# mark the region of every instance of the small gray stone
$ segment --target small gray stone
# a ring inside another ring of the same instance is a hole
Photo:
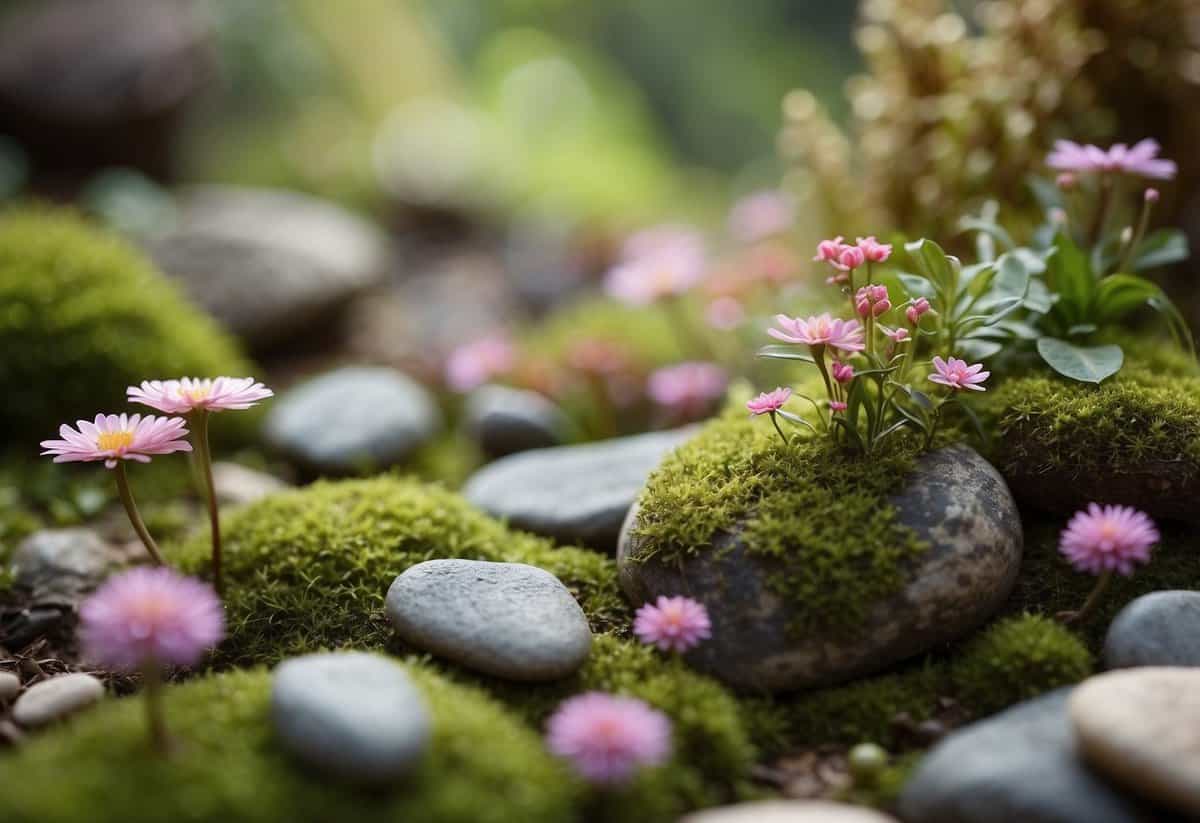
[[[1002,478],[986,460],[966,446],[947,447],[924,455],[891,499],[898,520],[930,545],[928,550],[905,565],[903,586],[894,594],[871,605],[853,638],[833,638],[817,633],[795,633],[795,605],[773,588],[774,578],[791,570],[777,558],[747,551],[738,527],[713,536],[710,547],[686,555],[679,563],[638,558],[637,507],[630,511],[617,551],[621,586],[634,605],[686,591],[706,605],[714,626],[713,638],[688,654],[690,664],[739,688],[778,691],[832,684],[870,673],[969,633],[994,613],[1012,590],[1020,564],[1023,540],[1020,516]],[[816,521],[829,515],[823,511],[805,513]]]
[[[1170,818],[1119,792],[1087,769],[1076,755],[1076,742],[1067,714],[1068,687],[1014,707],[998,715],[955,732],[930,751],[903,790],[898,805],[899,816],[908,823],[1162,823]]]
[[[14,584],[30,592],[31,601],[40,605],[57,605],[74,606],[87,593],[94,589],[113,571],[121,566],[123,557],[118,548],[102,539],[93,531],[83,528],[36,531],[20,543],[13,555],[12,568]]]
[[[534,449],[552,447],[561,444],[569,424],[561,409],[542,395],[535,392],[491,384],[476,390],[467,399],[464,415],[467,429],[486,455],[492,459]]]
[[[395,579],[387,594],[385,608],[400,637],[416,648],[438,654],[467,667],[496,676],[521,681],[552,681],[572,674],[585,662],[590,651],[591,632],[583,611],[564,585],[551,573],[530,565],[453,559],[427,561],[411,567]]]
[[[1104,648],[1104,664],[1111,669],[1144,666],[1200,666],[1200,592],[1174,590],[1155,592],[1136,598],[1121,610],[1111,624],[1106,637]]]
[[[1200,670],[1193,668],[1141,667],[1094,676],[1076,688],[1069,701],[1069,711],[1083,758],[1110,779],[1152,801],[1187,814],[1191,820],[1200,819]]]
[[[262,347],[280,344],[331,326],[353,298],[382,282],[391,262],[387,240],[373,225],[333,204],[293,192],[218,186],[198,186],[185,191],[180,201],[177,228],[148,241],[153,258],[166,273],[178,279],[190,297],[252,346]]]
[[[400,778],[411,770],[429,746],[432,724],[423,698],[401,665],[385,656],[355,652],[309,655],[284,661],[272,672],[271,713],[276,733],[285,748],[303,762],[325,774],[355,782],[380,782]]]
[[[215,462],[213,466],[213,479],[217,497],[220,502],[235,505],[246,505],[288,488],[287,484],[273,475],[248,468],[239,464],[228,462]]]
[[[4,703],[13,699],[21,691],[21,682],[17,675],[10,672],[0,671],[0,703]]]
[[[847,804],[813,800],[767,800],[714,808],[695,812],[680,819],[677,823],[896,823],[895,819],[874,809]]]
[[[424,388],[400,372],[383,367],[345,367],[325,374],[283,393],[272,406],[265,422],[264,435],[269,445],[301,466],[318,473],[342,475],[383,468],[400,463],[435,435],[440,427],[440,417],[436,404]]]
[[[15,721],[24,727],[35,727],[66,717],[99,701],[104,695],[104,684],[92,675],[81,673],[72,673],[53,677],[29,687],[14,704],[12,714]]]
[[[534,450],[504,458],[486,466],[468,480],[463,493],[474,504],[515,527],[554,538],[563,543],[580,543],[611,553],[615,549],[622,522],[650,474],[671,451],[691,437],[698,429],[689,427],[586,444]]]

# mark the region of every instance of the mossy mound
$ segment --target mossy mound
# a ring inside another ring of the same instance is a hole
[[[413,564],[438,557],[529,563],[555,573],[579,600],[597,632],[629,621],[629,609],[618,592],[614,561],[594,552],[575,548],[555,548],[548,540],[513,531],[478,511],[454,493],[412,479],[384,476],[370,479],[317,483],[307,488],[278,494],[239,511],[223,523],[228,636],[216,660],[218,665],[253,665],[316,650],[348,647],[375,649],[398,643],[383,611],[385,593],[395,577]],[[172,552],[179,565],[189,573],[207,577],[210,551],[207,535],[201,533]]]
[[[748,418],[744,409],[735,407],[707,425],[699,435],[670,455],[650,477],[641,497],[634,535],[639,546],[634,561],[650,559],[668,563],[682,555],[713,551],[713,538],[736,529],[748,552],[775,558],[803,558],[768,583],[798,609],[796,631],[847,631],[861,624],[866,608],[903,588],[905,565],[928,549],[913,530],[898,522],[896,509],[886,500],[898,483],[915,465],[919,444],[900,436],[885,442],[881,450],[867,459],[838,448],[826,438],[799,439],[786,448],[768,421]]]
[[[1028,614],[1001,619],[944,657],[929,656],[897,671],[830,688],[748,705],[753,732],[794,744],[853,743],[869,741],[892,747],[903,741],[903,730],[897,719],[916,725],[936,716],[944,699],[952,700],[968,717],[983,717],[1018,702],[1085,678],[1092,672],[1092,655],[1079,637],[1056,622],[1037,615]]]
[[[0,352],[0,390],[6,399],[0,408],[0,427],[14,444],[52,436],[59,423],[125,408],[125,387],[142,380],[183,375],[250,374],[251,370],[233,342],[212,321],[188,304],[174,286],[137,251],[115,236],[96,229],[71,213],[46,209],[20,209],[0,213]]]
[[[731,802],[749,794],[748,775],[758,751],[747,731],[747,712],[722,685],[634,641],[604,635],[596,636],[589,659],[578,673],[557,683],[534,686],[480,678],[451,669],[446,673],[481,684],[539,729],[559,703],[571,695],[596,690],[636,697],[665,712],[672,719],[674,754],[667,766],[647,772],[628,787],[616,792],[607,792],[594,798],[597,821],[656,820],[672,821],[691,809]]]
[[[991,458],[1004,475],[1018,498],[1050,511],[1068,513],[1093,500],[1131,504],[1158,516],[1195,520],[1198,514],[1192,501],[1200,484],[1200,377],[1182,376],[1134,361],[1097,387],[1043,374],[1005,380],[982,404],[984,421],[994,434]]]
[[[274,821],[437,821],[441,823],[508,823],[514,821],[557,823],[574,819],[580,788],[561,764],[544,752],[539,736],[475,689],[453,684],[430,672],[412,668],[412,674],[425,696],[435,722],[431,750],[412,776],[392,788],[365,790],[321,779],[297,764],[275,742],[269,715],[269,676],[263,669],[222,674],[168,689],[166,700],[167,722],[180,745],[167,759],[149,749],[141,698],[114,699],[60,728],[38,736],[0,765],[0,818],[12,823],[61,822],[216,821],[247,823]]]

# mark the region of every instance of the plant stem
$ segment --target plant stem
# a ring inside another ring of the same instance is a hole
[[[771,421],[779,435],[783,440],[785,447],[790,444],[786,435],[782,430],[777,421],[777,415],[774,411],[769,414]]]
[[[1088,596],[1080,610],[1073,612],[1066,612],[1059,615],[1060,619],[1066,624],[1072,624],[1082,622],[1093,612],[1111,583],[1112,571],[1107,569],[1100,575],[1095,586]]]
[[[212,553],[212,569],[214,589],[219,596],[223,596],[222,554],[218,504],[214,484],[210,443],[208,433],[209,412],[203,408],[193,413],[192,418],[196,450],[204,482],[205,494],[209,512]]]
[[[1152,205],[1149,200],[1143,199],[1138,225],[1116,268],[1117,272],[1126,272],[1137,248],[1140,244],[1148,226]]]
[[[1114,184],[1110,176],[1106,174],[1100,178],[1100,200],[1088,232],[1088,240],[1089,250],[1093,249],[1101,239],[1105,227],[1108,221],[1114,196]]]
[[[162,701],[162,677],[160,667],[152,660],[143,665],[143,686],[144,684],[146,713],[152,748],[161,755],[166,755],[170,747],[169,735],[167,731]]]
[[[146,527],[136,507],[128,481],[123,461],[118,461],[114,469],[119,495],[131,523],[155,564],[163,565],[164,561],[158,547]]]

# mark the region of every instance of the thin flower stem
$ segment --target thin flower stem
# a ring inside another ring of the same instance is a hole
[[[785,446],[789,445],[789,441],[786,435],[778,424],[777,415],[773,410],[769,415],[772,423],[779,435],[782,439]]]
[[[1114,183],[1110,175],[1103,175],[1100,180],[1100,200],[1088,232],[1088,240],[1089,248],[1094,248],[1100,240],[1108,221],[1114,197]]]
[[[163,683],[161,669],[154,661],[147,661],[143,668],[143,679],[146,713],[152,747],[160,755],[166,755],[171,747],[167,730],[162,700]]]
[[[1059,617],[1065,625],[1080,623],[1092,614],[1112,581],[1112,570],[1106,570],[1099,577],[1096,584],[1082,606],[1078,611],[1061,613]]]
[[[208,422],[209,414],[207,410],[202,409],[193,413],[193,428],[195,432],[196,452],[204,482],[205,493],[209,514],[212,551],[212,564],[213,584],[218,596],[223,596],[222,551],[218,504],[213,476],[211,450],[208,432]]]
[[[114,469],[119,495],[132,526],[146,548],[154,563],[158,565],[164,565],[164,561],[160,551],[145,525],[137,509],[128,481],[123,461],[119,461]]]
[[[1153,204],[1147,199],[1143,199],[1138,225],[1127,246],[1118,264],[1116,272],[1126,272],[1134,254],[1146,232]]]

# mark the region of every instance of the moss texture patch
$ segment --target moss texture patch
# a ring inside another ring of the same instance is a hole
[[[166,700],[168,722],[180,745],[166,760],[149,750],[141,699],[112,700],[56,730],[44,733],[4,760],[0,772],[0,817],[8,823],[72,821],[135,823],[157,821],[314,821],[438,821],[442,823],[560,823],[573,820],[581,789],[558,762],[544,752],[538,735],[477,690],[450,683],[430,672],[411,669],[434,717],[434,738],[427,757],[406,781],[388,789],[363,790],[318,778],[291,760],[275,742],[269,718],[269,675],[260,669],[219,675],[169,689]]]
[[[61,422],[125,408],[125,387],[145,379],[190,375],[248,374],[252,372],[232,341],[206,316],[186,302],[177,289],[136,250],[115,236],[96,229],[69,212],[35,209],[0,213],[0,390],[5,398],[0,407],[0,424],[8,438],[21,443],[52,436]]]
[[[750,419],[743,409],[734,408],[706,426],[698,436],[672,454],[652,475],[641,498],[636,535],[640,541],[636,561],[654,556],[668,562],[676,556],[712,551],[712,537],[738,528],[748,552],[791,561],[770,584],[799,607],[797,631],[851,631],[860,624],[869,605],[903,588],[905,565],[928,549],[912,530],[900,524],[887,497],[915,464],[918,449],[913,441],[894,437],[882,451],[866,459],[835,447],[825,438],[799,439],[786,449],[768,420]]]
[[[229,634],[216,661],[218,665],[255,665],[321,649],[386,647],[397,642],[383,611],[384,595],[396,576],[412,565],[435,557],[530,563],[556,574],[580,601],[597,631],[628,623],[630,611],[618,592],[614,561],[595,552],[574,548],[556,548],[547,540],[511,530],[475,509],[455,493],[411,479],[384,476],[370,479],[318,483],[306,488],[278,494],[239,511],[224,522],[226,600]],[[171,553],[186,572],[207,577],[210,547],[203,531]]]

